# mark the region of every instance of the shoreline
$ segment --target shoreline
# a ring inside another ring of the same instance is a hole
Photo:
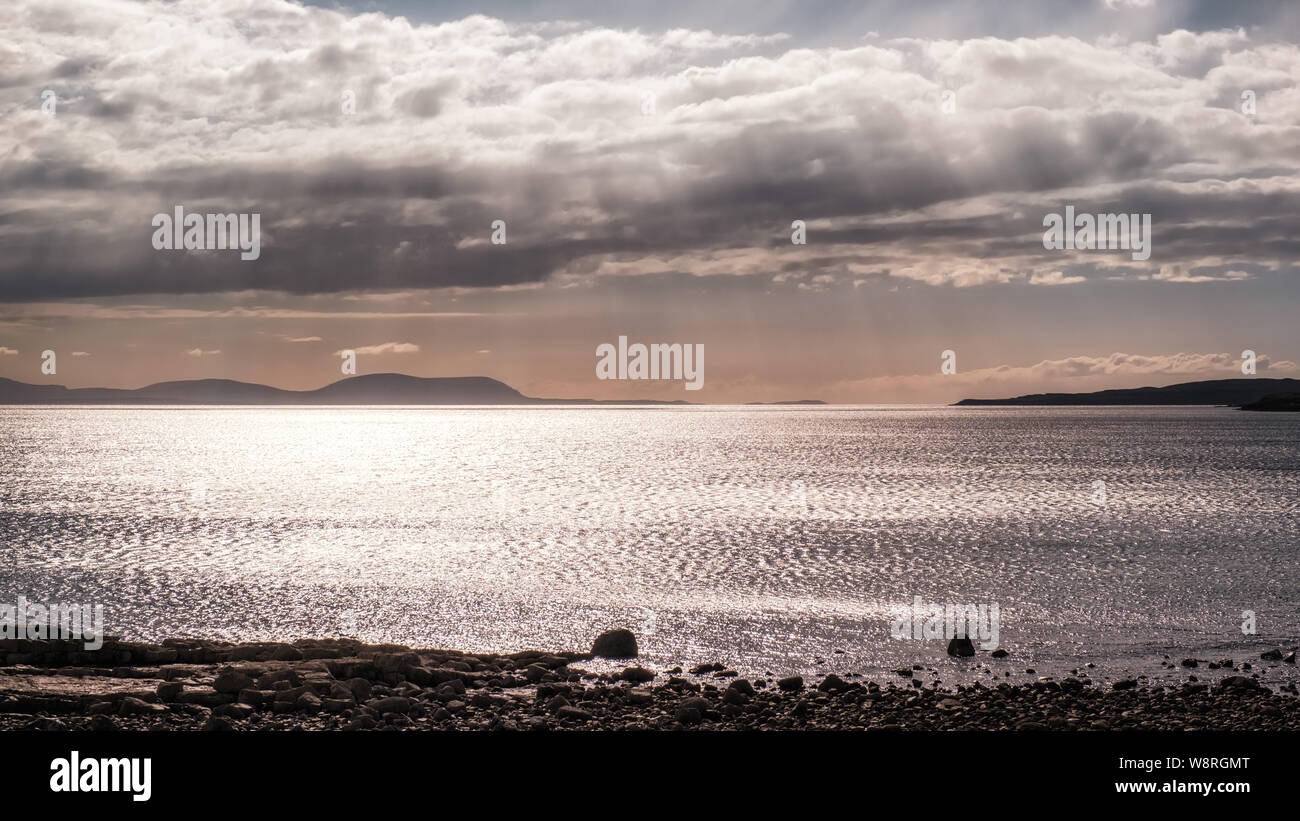
[[[1026,682],[943,686],[922,683],[923,664],[897,670],[892,680],[876,682],[854,674],[829,674],[819,679],[751,677],[708,661],[690,669],[648,670],[632,658],[613,660],[579,652],[472,653],[335,639],[304,639],[289,643],[242,643],[177,639],[155,644],[107,639],[100,651],[87,651],[75,640],[2,640],[0,648],[0,731],[226,730],[255,731],[448,730],[967,730],[1000,731],[1300,730],[1300,712],[1294,683],[1274,691],[1258,681],[1257,662],[1238,662],[1216,681],[1188,681],[1179,686],[1147,685],[1134,678],[1100,686],[1083,675]],[[593,672],[582,667],[587,662],[624,665],[610,672]]]

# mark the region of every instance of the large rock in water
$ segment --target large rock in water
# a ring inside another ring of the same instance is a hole
[[[596,638],[591,651],[593,655],[608,658],[635,658],[638,654],[637,643],[634,634],[628,629],[616,629],[604,632]]]
[[[975,655],[975,649],[973,643],[969,637],[960,638],[954,637],[949,643],[947,649],[947,653],[952,656],[958,656],[967,657]]]

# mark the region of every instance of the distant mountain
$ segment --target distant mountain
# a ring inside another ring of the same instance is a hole
[[[1255,411],[1288,411],[1295,412],[1300,411],[1300,393],[1273,393],[1265,396],[1258,400],[1242,406],[1242,410]]]
[[[827,404],[823,400],[807,399],[801,400],[794,400],[770,402],[754,402],[744,403],[747,405],[823,405]]]
[[[1300,379],[1284,379],[1248,378],[1199,381],[1160,387],[1146,387],[1131,389],[1115,389],[1086,393],[1065,393],[1035,394],[1006,399],[964,399],[954,404],[960,406],[990,406],[1131,405],[1229,405],[1240,406],[1255,402],[1270,394],[1300,392]]]
[[[392,373],[384,373],[354,377],[338,381],[313,391],[305,392],[307,403],[338,404],[514,404],[535,402],[504,383],[485,377],[422,378]]]
[[[158,383],[137,389],[84,388],[72,389],[57,385],[34,385],[0,377],[0,405],[50,404],[69,405],[131,404],[150,405],[531,405],[554,404],[651,405],[691,404],[686,401],[557,399],[527,397],[502,382],[486,377],[460,377],[426,378],[393,373],[383,373],[349,377],[311,391],[284,390],[264,385],[224,379],[183,380]]]
[[[131,401],[137,399],[169,404],[274,404],[286,401],[286,396],[294,393],[267,386],[222,379],[204,379],[199,380],[156,383],[134,391],[120,391]],[[78,394],[78,390],[70,390],[70,394]]]

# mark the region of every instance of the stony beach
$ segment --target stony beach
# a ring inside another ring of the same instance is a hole
[[[1095,685],[1085,674],[1020,683],[962,685],[949,689],[927,682],[923,665],[898,669],[889,681],[873,682],[852,674],[817,679],[748,677],[719,663],[704,662],[689,669],[651,670],[635,663],[635,638],[624,630],[602,634],[589,653],[529,651],[498,654],[366,644],[348,639],[308,639],[287,643],[231,644],[178,639],[155,644],[108,640],[99,651],[86,652],[78,641],[0,640],[0,730],[284,731],[435,730],[573,731],[614,730],[971,730],[994,731],[1300,730],[1300,713],[1294,684],[1274,691],[1259,682],[1254,671],[1263,663],[1295,664],[1294,650],[1270,650],[1251,660],[1183,660],[1183,667],[1214,669],[1215,678],[1172,686],[1152,685],[1133,679]],[[609,657],[627,657],[612,670],[593,672],[582,666],[599,658],[598,666],[610,668]]]

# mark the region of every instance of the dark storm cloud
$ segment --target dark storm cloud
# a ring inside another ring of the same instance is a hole
[[[62,78],[74,85],[53,117],[41,112],[38,87],[5,88],[7,151],[1,171],[0,299],[271,289],[302,293],[445,286],[487,287],[606,275],[864,276],[881,274],[933,283],[1067,282],[1071,265],[1096,269],[1097,262],[1043,251],[1042,215],[1071,203],[1081,210],[1153,214],[1157,248],[1146,264],[1116,258],[1112,274],[1184,280],[1195,270],[1295,266],[1300,50],[1293,44],[1256,44],[1245,32],[1177,32],[1138,42],[1065,38],[873,41],[854,47],[786,48],[778,40],[674,30],[658,33],[579,27],[549,31],[478,17],[429,27],[375,15],[357,17],[270,1],[232,27],[203,26],[172,5],[117,17],[24,7],[13,32],[19,43],[52,42],[47,51],[3,58],[17,76]],[[243,262],[236,251],[156,251],[151,218],[178,205],[193,213],[259,213],[262,230],[261,258]],[[90,57],[107,37],[129,49],[110,61]],[[793,220],[808,223],[809,245],[788,244]],[[492,223],[506,222],[508,244],[491,244]],[[1246,89],[1256,96],[1254,113],[1239,110]],[[944,91],[955,92],[955,111],[943,109]],[[211,12],[236,12],[213,0]]]
[[[606,26],[656,31],[671,26],[735,33],[788,33],[803,45],[842,45],[856,42],[865,32],[874,31],[885,37],[971,38],[988,36],[1004,38],[1029,37],[1065,32],[1089,39],[1123,30],[1140,39],[1180,28],[1198,31],[1257,26],[1264,33],[1274,32],[1284,38],[1300,29],[1300,6],[1289,0],[1254,0],[1246,4],[1215,0],[1151,0],[1147,2],[1092,0],[954,0],[919,3],[912,0],[782,0],[659,0],[653,4],[615,3],[602,0],[442,0],[434,5],[425,0],[385,0],[363,6],[422,22],[442,22],[476,14],[526,21],[580,20]],[[336,7],[334,0],[311,0],[311,6]]]

